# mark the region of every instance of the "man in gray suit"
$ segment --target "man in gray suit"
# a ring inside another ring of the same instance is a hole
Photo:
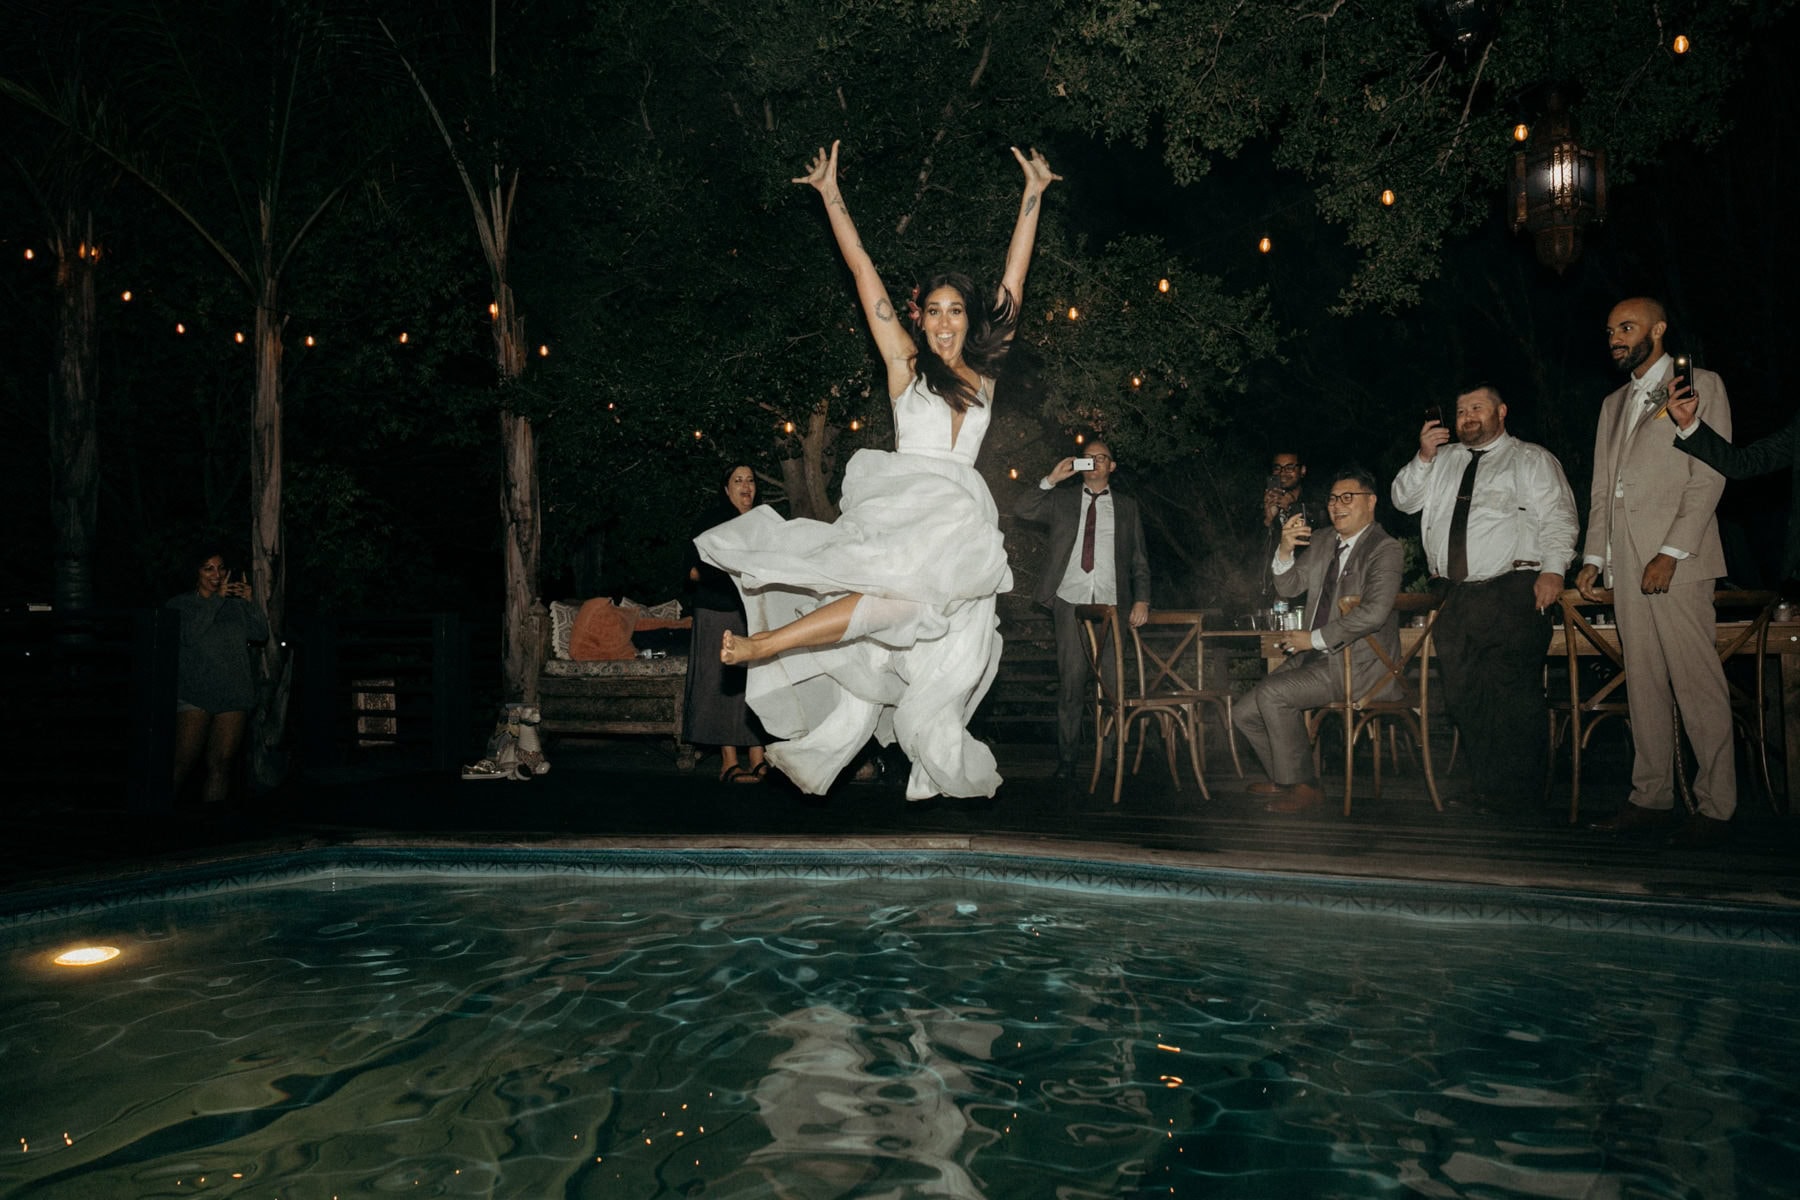
[[[1399,642],[1394,603],[1404,574],[1401,545],[1374,522],[1378,488],[1373,475],[1358,466],[1339,470],[1326,501],[1334,533],[1313,542],[1303,514],[1288,519],[1272,565],[1276,594],[1290,598],[1305,593],[1304,632],[1294,632],[1282,646],[1289,659],[1256,685],[1234,711],[1234,723],[1256,751],[1270,779],[1250,785],[1251,793],[1270,797],[1269,812],[1298,813],[1317,807],[1324,798],[1313,774],[1304,711],[1343,697],[1343,654],[1350,654],[1353,686],[1361,691],[1374,685],[1386,668],[1364,638],[1372,633],[1391,657],[1398,657]]]
[[[1715,646],[1714,585],[1726,568],[1714,512],[1725,482],[1719,472],[1675,448],[1666,409],[1673,361],[1663,350],[1667,316],[1658,301],[1641,297],[1623,301],[1612,310],[1607,325],[1612,357],[1630,378],[1603,402],[1597,430],[1589,525],[1577,587],[1588,600],[1598,600],[1601,579],[1611,588],[1627,675],[1627,695],[1635,756],[1629,801],[1597,829],[1618,833],[1649,833],[1664,827],[1673,807],[1674,708],[1678,704],[1697,762],[1694,790],[1699,812],[1674,835],[1674,844],[1704,846],[1722,842],[1737,802],[1729,694]],[[1731,428],[1727,393],[1717,373],[1697,369],[1693,382],[1699,418],[1728,439]]]
[[[1115,604],[1132,627],[1142,626],[1149,614],[1150,575],[1138,507],[1134,500],[1111,489],[1110,479],[1117,466],[1107,443],[1095,441],[1086,447],[1091,464],[1080,471],[1084,486],[1076,490],[1058,487],[1077,474],[1075,457],[1064,458],[1014,510],[1017,518],[1049,526],[1049,539],[1032,598],[1053,614],[1058,660],[1058,780],[1071,781],[1081,740],[1081,718],[1089,699],[1090,675],[1074,607],[1083,604]]]

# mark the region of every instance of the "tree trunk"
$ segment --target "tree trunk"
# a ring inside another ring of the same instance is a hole
[[[836,519],[838,511],[829,499],[828,485],[831,472],[831,446],[837,433],[830,425],[828,407],[822,404],[810,414],[800,440],[801,456],[781,461],[784,488],[791,516],[829,522]]]
[[[98,461],[95,409],[97,390],[97,356],[95,338],[98,247],[93,245],[91,212],[66,211],[56,244],[59,255],[54,283],[58,306],[56,340],[56,380],[49,416],[53,562],[52,601],[57,611],[88,609],[93,605],[93,543],[97,515]]]
[[[500,427],[503,464],[500,498],[503,533],[505,603],[502,633],[502,668],[505,700],[535,703],[542,650],[542,623],[537,595],[541,546],[540,499],[534,429],[530,418],[511,409],[511,385],[523,374],[526,358],[523,318],[518,317],[502,258],[495,270],[497,314],[493,325],[502,396]]]
[[[271,636],[258,652],[257,702],[250,728],[250,763],[254,785],[265,789],[277,786],[286,777],[285,726],[291,680],[283,643],[285,628],[285,570],[282,523],[282,318],[278,308],[279,284],[274,268],[272,243],[265,235],[254,339],[256,361],[250,438],[251,534],[251,578],[254,600],[266,614]]]

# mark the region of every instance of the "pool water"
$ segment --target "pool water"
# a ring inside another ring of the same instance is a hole
[[[0,1195],[40,1197],[795,1197],[1444,1196],[1655,1197],[1791,1196],[1800,1173],[1800,951],[1455,923],[968,881],[480,878],[368,872],[137,906],[7,933],[0,955]],[[49,966],[57,948],[91,937],[120,947],[119,959],[88,969]]]

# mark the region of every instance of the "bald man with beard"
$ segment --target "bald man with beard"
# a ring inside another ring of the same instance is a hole
[[[1627,695],[1635,756],[1628,802],[1596,829],[1616,833],[1653,834],[1667,827],[1674,803],[1675,706],[1679,708],[1697,762],[1694,790],[1698,811],[1672,837],[1670,844],[1701,848],[1723,842],[1736,805],[1735,769],[1729,694],[1714,642],[1713,587],[1726,568],[1714,513],[1725,481],[1717,471],[1674,447],[1673,424],[1666,416],[1673,362],[1664,350],[1667,314],[1656,300],[1641,296],[1618,303],[1607,320],[1611,358],[1627,375],[1627,383],[1604,400],[1596,435],[1589,525],[1577,588],[1589,601],[1598,601],[1600,581],[1613,589],[1616,619],[1627,672]],[[1730,408],[1723,383],[1713,371],[1695,370],[1698,416],[1727,439],[1730,435]]]

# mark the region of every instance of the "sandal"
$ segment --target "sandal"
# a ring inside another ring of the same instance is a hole
[[[719,776],[719,783],[733,783],[742,782],[748,771],[741,765],[735,763],[727,767],[723,768]]]
[[[769,765],[766,759],[757,763],[747,771],[755,782],[765,782],[769,772]]]
[[[728,781],[737,784],[755,784],[760,782],[761,778],[751,769],[739,765],[727,774]]]

